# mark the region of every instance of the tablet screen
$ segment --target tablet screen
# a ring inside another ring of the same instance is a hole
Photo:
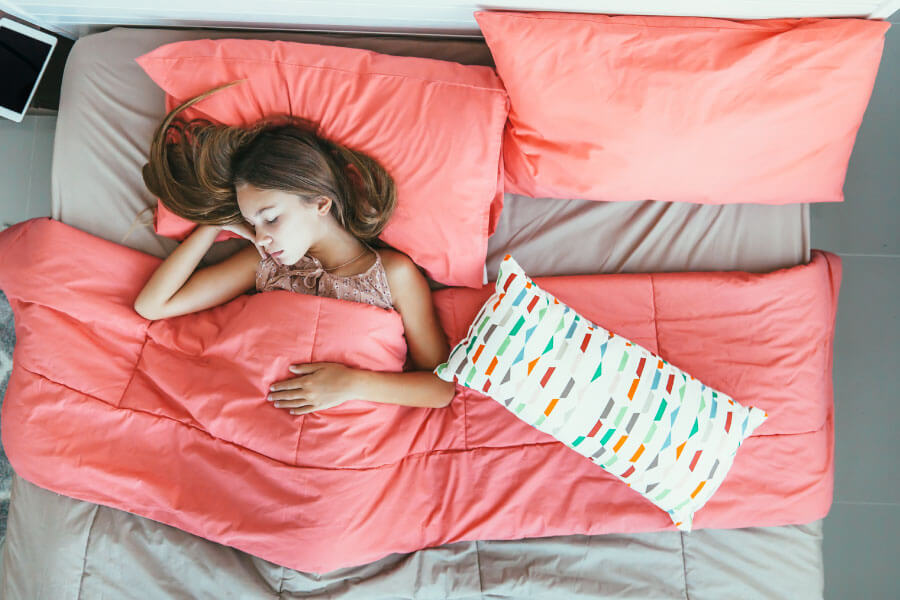
[[[24,35],[8,28],[0,28],[0,106],[16,113],[23,112],[37,82],[46,58],[52,50],[51,45]]]

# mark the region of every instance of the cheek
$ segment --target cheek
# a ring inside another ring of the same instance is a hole
[[[278,220],[275,224],[268,226],[267,233],[271,235],[277,246],[286,249],[294,249],[311,239],[312,232],[306,223],[282,218]]]
[[[279,235],[283,236],[288,241],[310,241],[317,233],[316,223],[307,218],[302,218],[306,215],[298,215],[290,219],[287,219],[279,230]]]

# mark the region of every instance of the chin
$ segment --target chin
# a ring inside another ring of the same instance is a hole
[[[298,262],[298,260],[293,260],[286,252],[275,259],[279,263],[286,266],[292,266]]]

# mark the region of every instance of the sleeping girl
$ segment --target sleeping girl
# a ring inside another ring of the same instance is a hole
[[[449,344],[437,320],[427,281],[411,258],[377,240],[396,206],[396,188],[389,173],[373,158],[318,136],[313,122],[290,116],[272,117],[248,127],[231,127],[197,119],[186,121],[175,118],[182,110],[232,83],[209,91],[173,109],[156,130],[143,176],[147,188],[173,213],[199,225],[159,266],[135,300],[134,308],[142,317],[153,320],[187,314],[217,306],[249,291],[285,290],[371,304],[400,313],[409,352],[406,366],[415,369],[394,374],[357,369],[338,363],[314,363],[291,366],[295,377],[272,384],[268,400],[296,415],[323,410],[353,399],[421,407],[444,407],[452,400],[456,386],[440,379],[431,371],[449,355]],[[250,244],[219,264],[195,270],[223,228],[247,240]]]

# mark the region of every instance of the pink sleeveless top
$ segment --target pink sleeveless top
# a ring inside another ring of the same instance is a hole
[[[260,260],[256,274],[256,288],[258,292],[277,290],[284,290],[351,301],[371,304],[389,310],[393,309],[392,297],[380,253],[372,248],[376,256],[376,262],[363,273],[347,276],[336,276],[324,270],[320,261],[314,257],[306,255],[294,265],[281,265],[268,256]]]

